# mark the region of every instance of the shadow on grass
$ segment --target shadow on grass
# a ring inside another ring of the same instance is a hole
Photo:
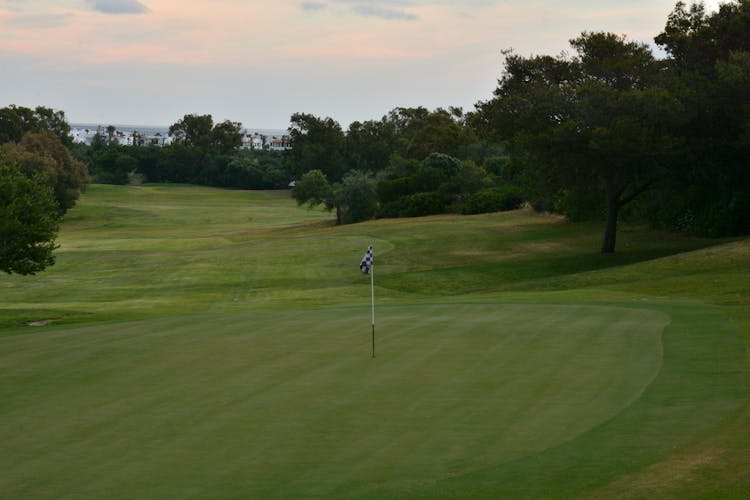
[[[483,291],[553,290],[569,288],[573,283],[570,278],[575,275],[636,264],[697,250],[724,243],[726,240],[689,239],[677,242],[671,239],[663,242],[656,241],[650,243],[636,242],[613,254],[604,254],[590,251],[572,250],[543,254],[531,254],[493,263],[471,264],[459,267],[454,266],[421,271],[409,271],[387,275],[381,274],[380,286],[405,292],[419,293],[425,290],[441,295],[451,295]]]

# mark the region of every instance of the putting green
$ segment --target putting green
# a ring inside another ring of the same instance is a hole
[[[21,333],[0,338],[3,377],[0,381],[1,431],[0,490],[11,497],[66,496],[163,496],[212,495],[300,497],[322,495],[424,493],[439,482],[474,474],[569,443],[620,414],[641,397],[663,368],[662,333],[671,318],[658,310],[595,305],[455,304],[386,306],[378,309],[377,358],[371,359],[368,308],[185,316],[145,321],[56,328],[44,334]]]

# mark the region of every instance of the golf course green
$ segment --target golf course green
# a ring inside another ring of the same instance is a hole
[[[232,191],[190,186],[149,184],[137,187],[92,185],[62,222],[56,265],[36,276],[0,276],[0,498],[748,498],[750,486],[750,239],[712,240],[623,226],[615,255],[597,254],[601,228],[527,210],[471,216],[437,216],[336,226],[330,212],[297,207],[287,192]],[[372,357],[370,281],[358,268],[368,244],[375,248],[376,350]]]

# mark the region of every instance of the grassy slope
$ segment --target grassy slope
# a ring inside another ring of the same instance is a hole
[[[436,217],[333,227],[328,214],[296,209],[283,194],[156,186],[125,188],[94,186],[65,221],[57,266],[35,278],[5,277],[0,282],[0,374],[0,420],[8,430],[22,423],[29,432],[4,434],[7,454],[5,492],[32,497],[74,492],[71,477],[88,485],[81,494],[179,495],[235,492],[270,493],[459,495],[464,494],[553,495],[686,496],[747,494],[750,480],[747,340],[750,329],[750,243],[707,241],[635,229],[622,231],[617,256],[597,255],[598,227],[566,224],[558,219],[519,212],[468,217]],[[368,243],[375,245],[383,371],[374,374],[346,354],[367,347],[366,339],[351,335],[368,318],[369,289],[354,267]],[[409,407],[408,417],[374,427],[369,438],[360,437],[363,423],[376,424]],[[672,321],[662,332],[664,359],[656,359],[653,332],[661,332],[665,316]],[[539,369],[525,383],[496,383],[517,379],[532,360]],[[645,335],[643,342],[623,344],[622,332],[634,329]],[[55,318],[53,326],[31,331],[23,322]],[[293,352],[287,344],[312,339],[307,351]],[[260,406],[267,409],[249,422],[236,416],[251,414]],[[560,348],[581,352],[581,358],[560,357]],[[476,409],[466,403],[473,393],[483,401]],[[121,437],[128,435],[141,445],[136,451]],[[549,381],[560,379],[560,392],[549,391]],[[262,436],[247,435],[247,427],[263,430]],[[222,474],[207,463],[229,466]],[[308,420],[278,418],[291,413]],[[536,328],[552,321],[542,336]]]

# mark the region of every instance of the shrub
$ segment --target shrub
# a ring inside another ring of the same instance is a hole
[[[548,198],[542,197],[533,199],[530,204],[534,211],[539,213],[550,212],[554,211],[554,203]]]
[[[397,200],[381,204],[378,213],[378,218],[396,218],[400,216],[403,210],[404,205],[403,200],[405,198],[399,198]]]
[[[341,223],[355,223],[373,218],[377,212],[377,199],[376,184],[374,179],[371,174],[353,170],[346,173],[341,182],[337,187],[335,197],[335,204],[337,208],[341,213]]]
[[[521,189],[515,186],[508,186],[501,189],[486,189],[470,195],[462,205],[460,205],[457,211],[463,214],[473,214],[512,210],[519,208],[524,202]]]
[[[377,187],[377,192],[379,200],[384,203],[393,202],[404,196],[414,193],[415,189],[415,185],[414,180],[410,177],[400,177],[392,179],[383,179],[378,182]]]
[[[415,217],[445,213],[446,201],[444,196],[436,192],[423,192],[407,196],[401,199],[402,207],[399,216],[404,217]]]

